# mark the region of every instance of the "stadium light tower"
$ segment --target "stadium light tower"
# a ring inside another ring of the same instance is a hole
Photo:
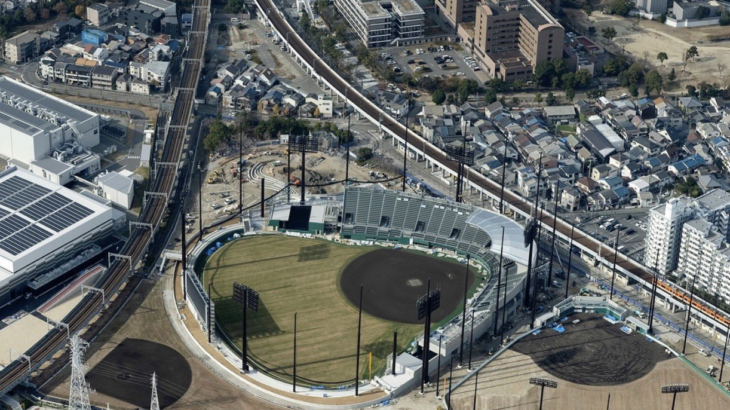
[[[463,182],[465,171],[465,166],[471,167],[474,163],[474,150],[466,147],[466,137],[464,136],[461,146],[451,144],[445,145],[445,150],[450,160],[457,163],[457,181],[456,186],[455,201],[459,203],[463,202]]]
[[[152,386],[152,393],[150,410],[160,410],[160,406],[158,394],[157,389],[157,380],[156,373],[153,373],[152,378],[151,384]]]
[[[539,261],[540,252],[541,230],[542,232],[541,222],[543,218],[543,210],[541,207],[540,210],[539,217],[537,221],[537,239],[536,241],[537,245],[535,249],[536,253],[535,258],[535,262],[533,265],[534,276],[533,281],[533,291],[531,297],[531,321],[529,325],[531,330],[533,329],[536,315],[536,307],[538,291],[539,275],[538,267]],[[533,273],[528,271],[528,275],[532,275]]]
[[[424,319],[424,334],[422,360],[422,374],[420,391],[423,395],[425,383],[429,383],[428,360],[430,349],[430,336],[431,314],[440,307],[441,292],[440,289],[431,290],[430,285],[430,277],[427,283],[427,293],[416,301],[418,320]]]
[[[566,300],[568,297],[570,277],[572,267],[571,265],[572,261],[574,232],[574,224],[571,223],[571,234],[569,246],[568,269],[565,280],[566,280],[565,294],[564,297]]]
[[[692,306],[695,286],[696,279],[698,275],[696,273],[693,279],[690,290],[690,298],[688,306],[687,316],[685,328],[685,333],[683,345],[682,353],[684,356],[686,349],[687,339],[690,321],[691,319]]]
[[[242,305],[242,327],[243,331],[242,352],[242,372],[248,372],[247,347],[247,310],[249,309],[255,312],[258,312],[259,297],[258,293],[249,287],[238,282],[234,282],[233,287],[233,300]]]
[[[524,233],[525,239],[525,246],[529,246],[528,259],[527,276],[525,286],[525,290],[524,307],[527,308],[530,306],[530,299],[531,277],[530,273],[532,267],[534,239],[537,223],[535,219],[538,215],[538,209],[540,186],[542,170],[542,153],[539,158],[537,177],[537,187],[534,205],[531,210],[531,219],[527,222]]]
[[[671,410],[675,410],[676,398],[678,393],[685,393],[689,391],[689,385],[685,384],[673,384],[669,385],[662,386],[661,391],[662,394],[673,394]]]
[[[465,330],[466,314],[467,304],[468,284],[469,272],[470,260],[470,256],[471,255],[467,254],[467,259],[465,275],[464,283],[463,304],[461,326],[461,332],[459,354],[459,363],[458,367],[461,368],[463,365],[463,354],[464,346]]]
[[[543,378],[539,378],[535,377],[536,378],[530,378],[529,381],[530,384],[540,386],[541,389],[539,406],[539,410],[543,410],[542,409],[544,393],[544,388],[547,387],[555,389],[558,385],[557,381],[552,380]]]
[[[500,256],[497,270],[498,274],[497,293],[495,300],[495,311],[494,322],[493,335],[496,337],[498,329],[499,307],[499,300],[502,283],[501,279],[502,277],[503,255],[504,245],[504,240],[505,228],[506,227],[502,226],[502,236],[500,250]],[[505,283],[505,293],[506,291],[506,281]]]
[[[554,195],[554,210],[553,215],[552,236],[550,248],[550,256],[548,273],[547,288],[550,288],[552,285],[552,281],[553,263],[555,247],[556,233],[556,225],[557,221],[558,205],[560,194],[560,181],[558,181],[556,185],[556,192]]]
[[[302,157],[302,177],[300,182],[301,190],[301,195],[300,204],[304,205],[305,199],[305,194],[306,184],[305,180],[306,176],[306,153],[308,152],[313,153],[318,151],[318,139],[309,135],[293,136],[289,135],[288,146],[290,150],[295,150],[301,153]]]
[[[619,245],[620,229],[616,229],[616,237],[614,243],[614,255],[612,273],[611,285],[610,294],[610,300],[614,299],[613,298],[614,292],[614,285],[616,274],[616,269],[618,250]]]
[[[718,380],[719,383],[722,384],[722,379],[725,362],[726,353],[727,351],[728,340],[730,337],[730,325],[728,325],[727,328],[726,336],[724,344],[723,353],[721,361],[721,366],[719,375]]]

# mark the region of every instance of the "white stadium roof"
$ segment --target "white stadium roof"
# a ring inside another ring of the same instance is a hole
[[[91,231],[112,218],[112,209],[66,188],[52,183],[23,169],[12,168],[0,173],[0,282],[29,265]]]
[[[476,226],[488,233],[492,240],[491,247],[492,252],[499,254],[502,240],[502,227],[504,227],[504,254],[507,258],[522,264],[527,265],[529,257],[528,247],[525,247],[524,240],[524,228],[514,221],[504,216],[475,207],[475,210],[469,217],[466,222]]]

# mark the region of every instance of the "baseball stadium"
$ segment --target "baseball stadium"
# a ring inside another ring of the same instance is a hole
[[[246,309],[247,354],[248,366],[280,383],[291,383],[294,376],[298,387],[319,390],[344,390],[353,387],[357,381],[371,380],[388,393],[397,394],[412,388],[419,379],[424,357],[429,363],[429,373],[436,372],[436,361],[466,348],[460,337],[462,326],[473,327],[475,339],[492,330],[495,321],[509,320],[522,300],[528,253],[523,228],[511,219],[475,206],[368,186],[348,188],[344,194],[310,199],[306,204],[279,202],[271,205],[263,229],[245,229],[246,224],[227,227],[207,236],[191,253],[193,270],[186,272],[187,300],[201,327],[224,345],[240,363],[243,344],[244,308],[234,292],[234,284],[244,285],[258,295],[256,307]],[[431,307],[429,341],[424,349],[425,320],[418,308],[419,298],[438,292],[441,300]]]

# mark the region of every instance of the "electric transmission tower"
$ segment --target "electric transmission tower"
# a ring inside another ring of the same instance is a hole
[[[72,370],[69,403],[69,410],[91,410],[89,395],[90,389],[85,379],[85,375],[87,368],[83,363],[83,355],[88,343],[81,339],[78,335],[74,335],[71,340],[71,352]]]
[[[156,373],[153,373],[152,378],[152,394],[150,410],[160,410],[160,406],[158,397],[157,388],[157,384]]]

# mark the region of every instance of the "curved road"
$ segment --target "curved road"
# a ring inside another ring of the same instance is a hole
[[[380,118],[384,130],[394,137],[402,140],[406,133],[405,127],[365,97],[325,63],[299,36],[282,16],[271,0],[256,0],[259,10],[264,13],[279,34],[309,67],[339,94],[344,97],[361,112],[377,123]],[[617,269],[629,273],[642,280],[647,287],[655,277],[645,266],[608,247],[603,247],[601,243],[584,232],[576,230],[574,240],[576,246],[597,255],[607,261],[613,261],[615,254],[617,262]],[[415,144],[425,157],[456,175],[456,167],[443,151],[430,143],[413,131],[408,130],[406,138],[409,144]],[[501,186],[495,182],[468,168],[466,180],[467,184],[499,199]],[[505,189],[504,201],[514,210],[524,215],[532,215],[533,206],[521,197]],[[713,307],[694,297],[693,306],[700,309],[708,316],[728,325],[730,321],[722,315]],[[685,300],[689,299],[688,292],[669,284],[659,282],[666,293],[674,293],[675,297]],[[557,233],[565,239],[570,239],[571,227],[569,223],[558,218],[556,226]],[[545,228],[551,229],[553,224],[553,215],[544,210],[541,222]]]

